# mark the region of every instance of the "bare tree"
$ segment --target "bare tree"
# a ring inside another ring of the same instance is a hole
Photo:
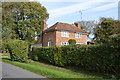
[[[81,21],[79,22],[81,26],[81,29],[87,32],[88,34],[88,38],[91,42],[93,39],[94,33],[93,35],[94,31],[94,29],[98,26],[96,24],[98,23],[93,20],[89,20],[91,21]]]

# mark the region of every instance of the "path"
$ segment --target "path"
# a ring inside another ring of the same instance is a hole
[[[18,67],[14,66],[13,65],[2,62],[2,78],[46,78],[40,75],[38,75],[29,71],[23,69]]]

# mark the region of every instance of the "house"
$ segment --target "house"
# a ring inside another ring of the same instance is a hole
[[[87,33],[80,28],[80,24],[78,23],[77,23],[73,25],[74,24],[70,24],[59,22],[58,22],[52,26],[48,28],[46,26],[46,22],[44,21],[43,25],[43,29],[42,33],[41,33],[39,38],[37,42],[37,44],[42,44],[43,47],[50,46],[59,46],[66,45],[70,44],[68,42],[69,39],[75,39],[77,44],[87,44]]]

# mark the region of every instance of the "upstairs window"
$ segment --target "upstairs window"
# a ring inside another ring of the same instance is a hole
[[[75,36],[75,38],[81,38],[83,36],[79,33],[76,33]]]
[[[62,31],[62,32],[61,36],[64,37],[69,37],[69,32],[66,31]]]

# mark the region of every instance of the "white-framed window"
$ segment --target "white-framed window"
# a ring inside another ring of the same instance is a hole
[[[76,33],[75,36],[75,38],[81,38],[82,37],[81,33]]]
[[[62,37],[69,37],[69,32],[67,31],[62,31],[61,34]]]
[[[75,43],[78,44],[84,44],[82,43]]]
[[[61,42],[61,45],[69,45],[69,43],[67,42]]]
[[[48,45],[49,46],[51,46],[51,42],[49,40]]]

